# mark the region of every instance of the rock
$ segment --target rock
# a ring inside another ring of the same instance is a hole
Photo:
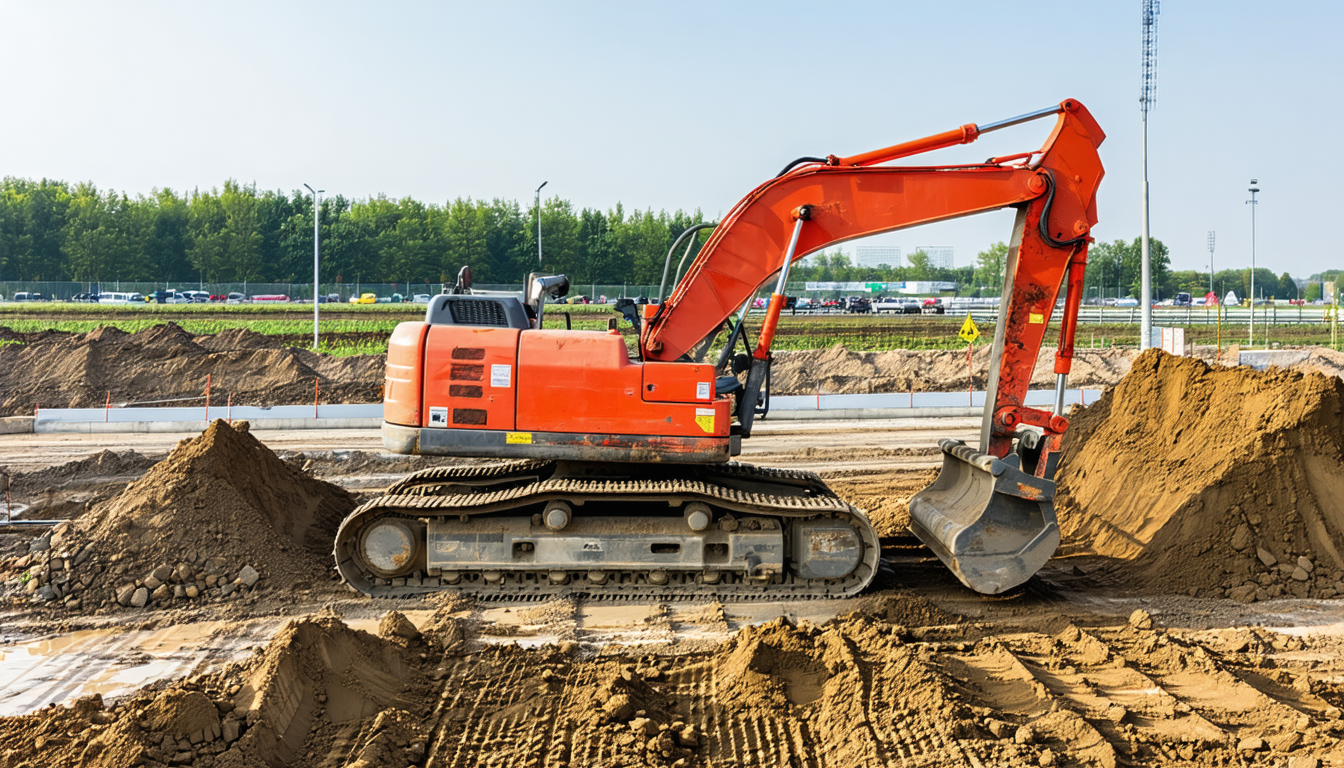
[[[1041,752],[1038,762],[1042,768],[1051,768],[1057,764],[1057,757],[1052,749],[1047,748]]]
[[[986,729],[997,739],[1002,739],[1006,737],[1011,726],[1009,723],[991,718],[986,721]]]
[[[1258,737],[1249,737],[1238,741],[1237,748],[1238,751],[1258,751],[1263,750],[1265,745],[1263,739]]]
[[[240,727],[239,721],[235,719],[229,718],[222,721],[222,736],[224,741],[230,744],[238,739],[239,735]]]
[[[246,565],[239,571],[238,580],[248,587],[254,586],[261,576],[251,565]]]
[[[1291,578],[1297,581],[1302,582],[1307,581],[1309,577],[1308,571],[1299,566],[1295,568],[1291,575]]]
[[[1253,603],[1257,598],[1257,593],[1258,587],[1255,585],[1244,585],[1232,588],[1228,592],[1228,598],[1243,603]]]
[[[123,606],[130,606],[133,596],[136,592],[136,588],[134,584],[127,584],[119,589],[116,595],[116,599],[119,604]]]
[[[130,606],[137,608],[142,608],[147,604],[149,597],[149,591],[143,586],[135,589],[130,599]]]
[[[612,720],[617,721],[628,721],[634,714],[634,708],[628,695],[624,694],[616,694],[603,703],[602,708],[603,712]]]
[[[1268,743],[1271,749],[1277,752],[1286,753],[1293,751],[1301,742],[1301,734],[1294,730],[1290,730],[1269,739]]]
[[[678,742],[682,747],[691,748],[696,748],[699,744],[699,735],[695,725],[689,725],[676,732],[676,738]]]
[[[1015,744],[1030,744],[1035,742],[1036,736],[1034,729],[1027,725],[1023,725],[1016,730],[1014,737]]]
[[[1296,756],[1289,759],[1288,764],[1288,768],[1319,768],[1320,763],[1316,757],[1308,756]]]
[[[155,590],[164,583],[162,581],[152,574],[144,579],[144,586],[148,589]]]
[[[1243,551],[1250,546],[1252,539],[1251,528],[1244,523],[1237,527],[1230,539],[1230,543],[1233,549],[1237,551]]]
[[[151,597],[156,601],[164,601],[171,597],[172,591],[167,584],[161,584],[152,592]]]
[[[629,725],[631,729],[637,736],[641,736],[645,738],[655,735],[658,731],[657,724],[645,717],[637,717],[630,721]]]
[[[422,633],[403,614],[397,611],[390,611],[379,621],[378,635],[385,639],[399,638],[407,640],[414,640],[419,638]]]
[[[1145,630],[1152,629],[1153,623],[1150,614],[1146,611],[1142,609],[1137,609],[1129,616],[1128,623],[1138,629]]]
[[[1277,562],[1276,557],[1259,545],[1256,549],[1257,558],[1267,567],[1273,567]]]
[[[1297,560],[1297,566],[1309,573],[1313,571],[1314,566],[1311,560],[1305,556],[1300,556]]]
[[[164,564],[157,567],[150,574],[161,582],[165,582],[169,580],[173,572],[172,567],[166,564]]]
[[[219,589],[221,597],[226,597],[235,591],[235,584],[231,583],[221,584]]]
[[[185,589],[182,585],[178,584],[173,587],[173,598],[184,598],[186,593]]]
[[[50,601],[56,599],[57,595],[52,586],[41,586],[36,592],[38,597],[45,601]]]
[[[173,574],[173,580],[178,582],[185,583],[191,582],[195,580],[195,570],[188,562],[180,562],[175,568]]]
[[[191,598],[196,598],[200,593],[199,588],[194,584],[190,584],[185,587],[185,593],[186,597]]]

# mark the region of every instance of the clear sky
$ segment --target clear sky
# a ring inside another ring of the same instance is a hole
[[[700,209],[713,218],[797,155],[852,154],[976,122],[986,123],[1076,97],[1088,105],[1107,133],[1097,238],[1131,239],[1140,233],[1140,1],[1038,2],[444,2],[0,2],[0,175],[84,181],[132,193],[217,187],[228,177],[287,192],[307,183],[348,197],[409,196],[438,204],[459,196],[529,200],[538,184],[581,207]],[[1247,266],[1250,258],[1249,179],[1259,179],[1257,265],[1300,276],[1344,265],[1339,225],[1344,208],[1344,2],[1250,2],[1167,0],[1159,17],[1159,93],[1149,123],[1152,235],[1169,244],[1176,269],[1207,268],[1206,232],[1217,231],[1216,267]],[[1010,233],[1011,213],[997,213],[881,236],[875,245],[954,245],[959,266]],[[960,163],[1040,147],[1049,125],[1040,121],[930,156],[933,162]]]

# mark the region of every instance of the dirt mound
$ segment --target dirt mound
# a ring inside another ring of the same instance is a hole
[[[68,462],[62,465],[29,472],[13,474],[12,489],[16,497],[37,493],[45,489],[61,488],[84,485],[114,479],[129,479],[139,476],[156,463],[156,459],[132,450],[122,451],[104,450],[92,456]]]
[[[427,740],[421,717],[408,711],[432,700],[420,657],[425,645],[410,647],[349,628],[335,618],[305,618],[288,623],[266,647],[249,660],[214,674],[193,677],[159,692],[147,689],[108,709],[98,695],[77,701],[73,707],[45,709],[31,715],[0,720],[0,766],[77,765],[87,768],[119,768],[136,765],[181,765],[217,768],[327,764],[306,759],[305,755],[343,755],[342,765],[367,767],[417,765],[423,760]]]
[[[1247,601],[1283,595],[1331,597],[1344,591],[1344,516],[1344,380],[1277,369],[1222,368],[1152,350],[1137,358],[1129,375],[1095,404],[1076,414],[1064,442],[1058,503],[1065,554],[1094,555],[1114,559],[1113,573],[1125,586],[1150,591],[1216,593]]]
[[[827,349],[777,354],[772,370],[772,392],[779,395],[837,394],[923,391],[957,391],[972,385],[977,389],[984,389],[991,349],[989,345],[978,346],[972,355],[973,385],[965,350],[893,350],[881,352],[855,352],[838,345]],[[1076,351],[1069,383],[1071,387],[1104,388],[1116,384],[1127,371],[1137,351],[1124,349],[1089,350],[1081,349]],[[1032,387],[1054,388],[1054,347],[1042,347],[1032,379]]]
[[[236,599],[265,588],[307,588],[328,578],[331,542],[337,525],[355,505],[353,498],[341,488],[313,479],[282,460],[248,433],[245,422],[234,427],[217,420],[201,436],[181,441],[165,459],[111,500],[99,505],[77,521],[63,524],[31,545],[33,550],[10,567],[25,570],[24,589],[47,601],[61,600],[70,609],[182,606],[209,599]]]
[[[223,406],[231,395],[234,405],[262,405],[311,403],[314,397],[314,380],[320,377],[323,402],[376,402],[380,397],[383,355],[331,357],[282,346],[252,331],[232,330],[210,337],[194,337],[171,321],[131,334],[107,326],[85,334],[29,335],[27,343],[0,345],[0,415],[32,414],[34,407],[102,407],[109,399],[115,404],[198,398],[178,401],[178,405],[202,405],[207,374],[212,378],[212,404]]]

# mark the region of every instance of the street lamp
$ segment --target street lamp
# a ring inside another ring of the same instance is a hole
[[[538,263],[540,267],[542,263],[542,245],[541,222],[540,193],[541,189],[547,185],[549,181],[543,181],[541,185],[536,190],[537,227],[538,249]]]
[[[314,312],[313,345],[314,352],[318,351],[319,339],[319,262],[320,258],[319,243],[319,196],[326,190],[315,190],[305,182],[303,186],[312,194],[313,202],[314,234],[314,287],[313,308]]]
[[[1251,199],[1245,203],[1251,205],[1252,217],[1252,239],[1250,284],[1251,310],[1248,346],[1253,346],[1254,336],[1255,273],[1255,211],[1257,203],[1255,196],[1259,191],[1257,179],[1252,179],[1248,190],[1251,194]]]

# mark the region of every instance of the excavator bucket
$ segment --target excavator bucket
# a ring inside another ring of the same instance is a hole
[[[942,560],[964,585],[984,594],[999,594],[1025,582],[1053,555],[1061,540],[1054,508],[1055,482],[1024,473],[1016,465],[1016,456],[1005,460],[976,450],[957,440],[940,440],[944,463],[937,480],[910,500],[911,531]]]

